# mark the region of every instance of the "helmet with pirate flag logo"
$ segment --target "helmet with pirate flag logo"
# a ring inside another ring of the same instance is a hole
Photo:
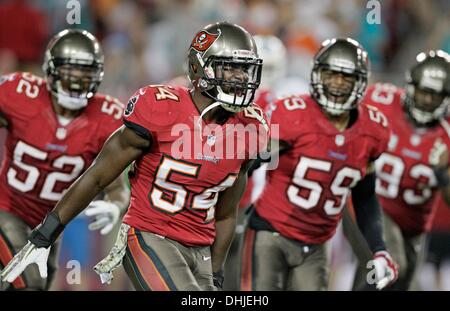
[[[194,86],[200,90],[203,95],[212,99],[217,102],[211,105],[209,110],[214,107],[220,105],[226,110],[233,112],[241,111],[252,104],[256,91],[260,84],[262,65],[262,60],[258,57],[256,45],[251,35],[243,28],[237,25],[226,22],[212,24],[207,26],[196,34],[190,46],[188,54],[188,67],[189,77]]]

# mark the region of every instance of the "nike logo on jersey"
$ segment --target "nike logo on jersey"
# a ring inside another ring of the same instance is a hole
[[[203,261],[208,261],[208,260],[212,258],[210,256],[206,257],[208,256],[203,256]]]

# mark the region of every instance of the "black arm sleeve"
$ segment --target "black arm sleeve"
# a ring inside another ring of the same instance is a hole
[[[124,119],[123,121],[125,126],[133,131],[139,136],[147,140],[152,141],[151,133],[145,128],[137,124],[130,121]]]
[[[382,215],[381,208],[375,193],[375,182],[376,178],[375,173],[369,174],[352,189],[352,197],[358,226],[365,238],[372,252],[376,252],[382,250],[387,249],[382,236]]]

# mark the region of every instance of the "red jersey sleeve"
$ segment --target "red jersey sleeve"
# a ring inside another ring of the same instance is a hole
[[[21,73],[11,73],[11,74],[0,76],[0,112],[9,120],[13,118],[17,109],[17,102],[14,100],[12,100],[15,95],[16,91],[21,75]]]
[[[179,114],[180,105],[180,97],[179,90],[170,86],[158,85],[156,86],[147,86],[140,89],[130,98],[125,108],[123,119],[124,124],[140,136],[144,138],[149,139],[158,135],[158,139],[164,139],[170,136],[172,126],[176,121]],[[178,112],[173,110],[178,108]]]
[[[365,112],[368,118],[367,123],[367,136],[371,136],[374,142],[373,147],[370,154],[370,160],[375,161],[383,152],[387,151],[390,138],[391,132],[390,126],[387,118],[377,107],[373,106],[365,106]]]
[[[376,145],[373,151],[371,158],[372,160],[376,160],[379,156],[386,151],[387,151],[390,137],[390,133],[389,128],[385,128],[387,129],[380,130],[379,142]]]
[[[122,124],[122,118],[124,107],[123,103],[117,99],[108,95],[101,97],[101,110],[103,117],[100,122],[101,122],[100,130],[99,141],[100,146],[102,146],[112,133],[116,131]]]
[[[298,111],[294,105],[302,105],[302,99],[298,97],[287,97],[276,101],[272,109],[270,109],[268,113],[270,118],[270,121],[272,125],[271,138],[281,140],[293,145],[297,138],[299,134],[299,128],[301,124]]]
[[[123,116],[123,123],[130,129],[140,136],[146,139],[151,139],[151,129],[149,117],[151,113],[152,105],[151,101],[145,95],[151,90],[147,87],[144,87],[135,92],[130,98],[126,104]]]

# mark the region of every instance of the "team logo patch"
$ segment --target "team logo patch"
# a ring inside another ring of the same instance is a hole
[[[138,94],[137,96],[133,96],[128,102],[125,109],[124,114],[126,117],[130,116],[134,110],[134,108],[139,97]]]
[[[212,34],[206,31],[200,31],[195,37],[192,42],[190,47],[200,52],[203,52],[207,50],[214,42],[219,36],[221,34]]]

